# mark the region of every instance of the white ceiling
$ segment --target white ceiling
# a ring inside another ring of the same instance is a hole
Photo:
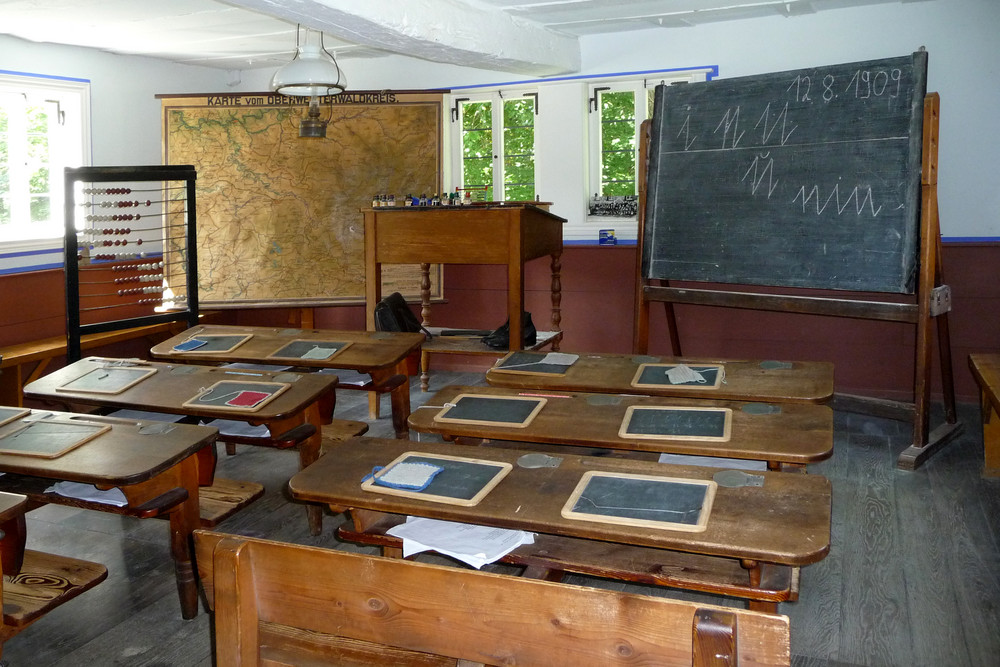
[[[368,58],[398,53],[434,61],[541,76],[579,71],[579,36],[655,28],[670,31],[709,22],[780,15],[792,20],[799,15],[849,7],[923,0],[319,0],[0,0],[0,32],[32,41],[90,47],[121,54],[150,56],[180,63],[236,70],[277,67],[287,62],[294,50],[296,22],[324,31],[326,47],[339,59]]]

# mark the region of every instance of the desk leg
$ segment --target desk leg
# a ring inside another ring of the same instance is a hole
[[[988,396],[983,391],[983,397],[981,405],[981,411],[983,423],[984,458],[984,476],[995,477],[1000,476],[1000,417],[994,408]]]
[[[407,379],[389,392],[390,396],[392,420],[396,439],[409,439],[408,417],[411,410],[409,381],[407,373],[407,362],[405,359],[392,368],[379,371],[372,371],[373,384],[380,386],[387,382],[392,376],[401,375]]]
[[[180,474],[180,483],[188,492],[188,499],[169,514],[171,537],[171,551],[175,566],[175,574],[183,619],[192,619],[197,615],[199,602],[197,585],[193,564],[193,530],[200,526],[198,484],[199,468],[197,457],[189,456],[179,464]]]
[[[25,516],[23,512],[0,524],[0,566],[4,575],[14,576],[20,572],[23,562],[26,539],[26,523]]]

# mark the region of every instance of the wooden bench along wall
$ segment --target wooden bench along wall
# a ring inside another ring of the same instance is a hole
[[[977,353],[969,355],[969,363],[970,369],[980,389],[980,401],[984,447],[984,465],[983,476],[1000,477],[1000,354]]]
[[[555,583],[200,531],[195,532],[196,557],[209,606],[215,610],[216,662],[221,665],[296,664],[407,665],[615,665],[790,665],[789,624],[784,616]]]

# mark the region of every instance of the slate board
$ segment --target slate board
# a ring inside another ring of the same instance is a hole
[[[717,486],[713,480],[699,480],[603,471],[588,471],[583,476],[561,511],[563,518],[613,524],[692,532],[700,532],[706,529]]]
[[[513,466],[509,463],[437,454],[429,454],[411,451],[404,453],[385,466],[387,468],[402,461],[425,463],[445,468],[434,477],[430,484],[421,491],[417,491],[381,486],[371,479],[364,480],[361,485],[363,490],[385,494],[403,496],[441,503],[468,506],[476,505],[509,473]]]
[[[618,436],[625,439],[688,440],[726,442],[731,439],[732,419],[732,410],[728,408],[709,407],[635,406],[628,406]]]
[[[445,407],[433,419],[438,422],[472,424],[521,428],[527,427],[546,403],[547,399],[540,397],[503,396],[474,394],[458,394],[453,401],[454,407]]]
[[[348,342],[319,341],[315,340],[300,339],[289,342],[268,356],[269,358],[282,359],[299,359],[327,360],[337,355],[352,344]]]

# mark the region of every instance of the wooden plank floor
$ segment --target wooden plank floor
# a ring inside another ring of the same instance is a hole
[[[960,414],[966,425],[964,434],[914,473],[895,469],[896,455],[909,444],[908,425],[844,413],[836,414],[834,457],[808,469],[832,479],[834,492],[832,550],[823,562],[803,569],[800,601],[781,605],[780,611],[791,617],[793,662],[796,666],[979,666],[1000,664],[1000,479],[981,479],[982,447],[977,405],[961,405]],[[4,660],[14,667],[98,665],[177,667],[212,665],[210,616],[204,612],[191,621],[181,621],[164,523],[50,506],[28,514],[29,547],[104,563],[109,568],[109,580],[46,617],[4,646]],[[327,515],[322,536],[309,536],[304,509],[285,498],[284,486],[297,467],[295,453],[245,446],[230,458],[220,449],[220,476],[265,484],[265,497],[219,527],[224,531],[354,551],[369,549],[337,542],[332,533],[342,518]],[[572,582],[727,604],[720,598],[574,577]],[[347,419],[367,420],[367,400],[362,392],[340,392],[336,416]],[[433,385],[481,383],[481,375],[434,372]],[[372,423],[370,435],[391,437],[391,421],[385,416]],[[431,394],[422,393],[413,389],[413,406],[422,405]]]

